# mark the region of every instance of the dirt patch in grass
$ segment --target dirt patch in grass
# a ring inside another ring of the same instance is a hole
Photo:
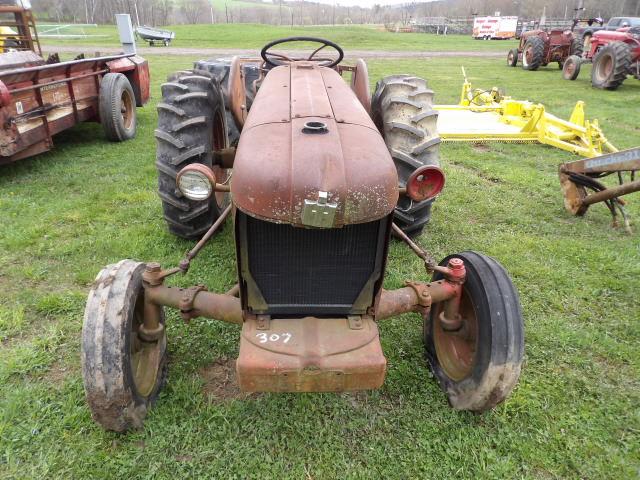
[[[227,357],[221,357],[209,365],[200,369],[199,373],[204,381],[203,391],[208,400],[214,403],[230,401],[230,400],[254,398],[260,394],[243,392],[239,389],[236,375],[235,360]]]
[[[72,363],[70,364],[61,359],[54,362],[47,371],[43,373],[42,378],[45,382],[50,383],[56,386],[61,386],[68,377],[79,372],[79,365]]]
[[[453,161],[450,161],[448,162],[456,166],[469,173],[474,174],[480,178],[488,182],[495,184],[501,184],[506,183],[501,179],[497,177],[492,176],[481,170],[477,168]],[[474,144],[474,148],[476,148],[476,144]]]
[[[472,148],[476,151],[482,153],[486,153],[491,151],[491,149],[489,145],[485,143],[477,142],[472,144]]]
[[[356,391],[352,392],[346,392],[341,395],[345,398],[353,408],[358,409],[367,407],[369,403],[370,399],[370,392],[366,391]]]

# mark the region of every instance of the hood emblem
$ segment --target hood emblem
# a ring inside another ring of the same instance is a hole
[[[318,193],[317,200],[313,200],[305,199],[302,214],[302,224],[307,226],[323,228],[331,228],[334,224],[334,220],[337,207],[337,203],[328,203],[328,193],[324,191],[319,191]]]

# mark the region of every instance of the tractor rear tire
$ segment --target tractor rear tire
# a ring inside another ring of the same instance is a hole
[[[99,118],[106,136],[109,141],[120,142],[134,138],[136,134],[137,123],[136,110],[136,103],[134,93],[129,81],[126,76],[120,73],[107,73],[101,78],[99,93]]]
[[[216,177],[217,183],[226,183],[229,172],[213,162],[213,151],[226,148],[228,144],[224,102],[221,89],[215,77],[206,71],[195,70],[178,72],[169,76],[169,81],[161,86],[162,100],[158,105],[158,128],[154,131],[157,142],[156,166],[158,171],[158,192],[162,201],[164,216],[170,232],[182,238],[189,239],[198,238],[204,234],[221,214],[229,202],[229,193],[215,192],[209,199],[202,201],[193,201],[184,197],[177,187],[176,182],[177,173],[188,164],[199,163],[212,168]]]
[[[241,128],[237,124],[229,108],[230,103],[229,98],[229,77],[232,60],[231,58],[220,58],[222,59],[204,60],[199,60],[194,64],[194,68],[198,70],[206,70],[217,79],[222,89],[225,101],[226,110],[225,111],[228,131],[229,143],[230,146],[236,146],[239,140]],[[255,97],[254,85],[260,78],[260,65],[257,63],[245,63],[242,67],[246,96],[246,107],[248,113]]]
[[[577,56],[577,57],[581,58],[583,57],[584,49],[584,44],[582,39],[580,38],[574,38],[570,49],[570,55],[573,56]]]
[[[393,75],[385,77],[378,82],[372,98],[372,118],[383,137],[396,166],[400,187],[404,187],[410,175],[418,168],[424,165],[439,165],[439,145],[441,141],[437,131],[437,111],[433,110],[433,91],[428,89],[426,80],[410,75]],[[394,221],[407,235],[416,236],[420,234],[430,219],[433,199],[415,202],[405,195],[401,193],[394,214]]]
[[[454,409],[481,412],[492,408],[507,398],[518,381],[524,354],[524,326],[518,294],[507,272],[495,259],[476,252],[467,251],[446,257],[439,265],[445,266],[451,257],[463,259],[466,270],[466,276],[459,310],[463,320],[463,327],[457,331],[446,331],[438,317],[443,310],[442,302],[432,305],[430,315],[424,322],[423,333],[427,357],[433,373]],[[442,274],[435,273],[432,281],[442,280]]]
[[[145,269],[145,264],[129,260],[123,260],[116,264],[108,266],[99,273],[89,294],[85,311],[82,332],[81,357],[82,373],[86,397],[93,419],[105,429],[120,432],[142,426],[145,416],[157,398],[166,378],[166,334],[161,329],[160,338],[154,341],[144,341],[139,335],[139,328],[142,324],[144,315],[144,290],[142,282],[142,274]],[[164,327],[164,315],[161,309],[161,323]]]
[[[600,49],[593,60],[592,75],[592,85],[597,88],[611,90],[617,89],[625,80],[630,71],[631,61],[631,50],[629,45],[623,42],[616,41],[608,44]]]
[[[566,80],[576,80],[579,75],[581,67],[582,61],[581,57],[574,55],[570,55],[565,61],[563,67],[563,78]]]
[[[518,53],[519,55],[518,49],[512,49],[508,52],[507,59],[507,65],[511,67],[515,67],[517,66],[518,58]]]
[[[526,70],[534,71],[544,64],[544,41],[540,38],[536,36],[532,36],[525,43],[522,54],[522,68]]]

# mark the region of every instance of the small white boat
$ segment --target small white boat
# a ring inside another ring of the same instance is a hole
[[[167,47],[175,36],[175,32],[167,30],[158,29],[146,26],[138,26],[135,30],[137,35],[152,46],[157,43],[161,43]]]

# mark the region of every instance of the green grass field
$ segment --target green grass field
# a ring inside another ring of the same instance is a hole
[[[517,41],[477,41],[468,36],[455,35],[445,36],[428,35],[417,33],[395,33],[384,31],[381,27],[363,26],[338,27],[324,26],[307,27],[276,26],[252,24],[215,24],[213,25],[181,25],[162,27],[173,31],[177,34],[169,47],[158,47],[159,54],[170,53],[172,47],[227,48],[258,48],[270,41],[278,38],[292,36],[312,36],[327,37],[347,49],[370,50],[433,51],[452,51],[456,50],[467,51],[505,51],[516,46]],[[62,39],[58,38],[42,38],[42,46],[55,45],[101,46],[120,47],[116,26],[110,25],[93,28],[84,28],[86,35],[96,35],[95,38]],[[65,33],[80,33],[80,30],[71,29]],[[143,40],[138,40],[139,47],[147,45]]]
[[[174,311],[169,314],[170,371],[167,385],[143,429],[124,435],[103,432],[91,419],[84,400],[79,360],[79,340],[85,299],[91,282],[102,267],[123,258],[160,261],[167,266],[176,264],[191,244],[167,234],[156,189],[154,129],[161,82],[170,71],[187,67],[196,59],[150,56],[154,100],[139,112],[138,138],[123,144],[106,143],[97,124],[85,124],[58,136],[55,151],[0,168],[0,472],[0,478],[372,478],[541,478],[628,479],[640,477],[640,219],[639,195],[629,196],[628,213],[637,221],[633,235],[612,229],[606,207],[596,204],[583,219],[571,217],[563,208],[556,165],[574,158],[568,153],[537,145],[443,145],[440,152],[448,183],[436,204],[432,224],[418,241],[440,258],[452,252],[473,248],[498,258],[510,272],[521,296],[526,326],[526,357],[519,384],[507,403],[482,416],[452,410],[424,363],[419,318],[408,315],[380,324],[383,348],[388,360],[387,381],[380,391],[352,394],[264,394],[243,398],[215,369],[237,355],[239,328],[203,319],[185,326]],[[586,100],[588,115],[599,119],[611,141],[621,148],[640,144],[640,83],[630,79],[618,92],[596,91],[587,84],[588,69],[577,82],[563,82],[556,67],[533,73],[507,68],[502,59],[439,58],[426,61],[370,61],[371,81],[385,74],[405,72],[428,77],[440,103],[454,103],[459,95],[461,64],[477,87],[502,86],[514,96],[544,102],[550,111],[566,118],[577,100]],[[232,230],[228,224],[202,253],[186,277],[174,279],[173,284],[206,283],[211,291],[224,291],[236,282]],[[401,243],[392,242],[385,287],[398,288],[405,279],[425,278],[420,262]]]

